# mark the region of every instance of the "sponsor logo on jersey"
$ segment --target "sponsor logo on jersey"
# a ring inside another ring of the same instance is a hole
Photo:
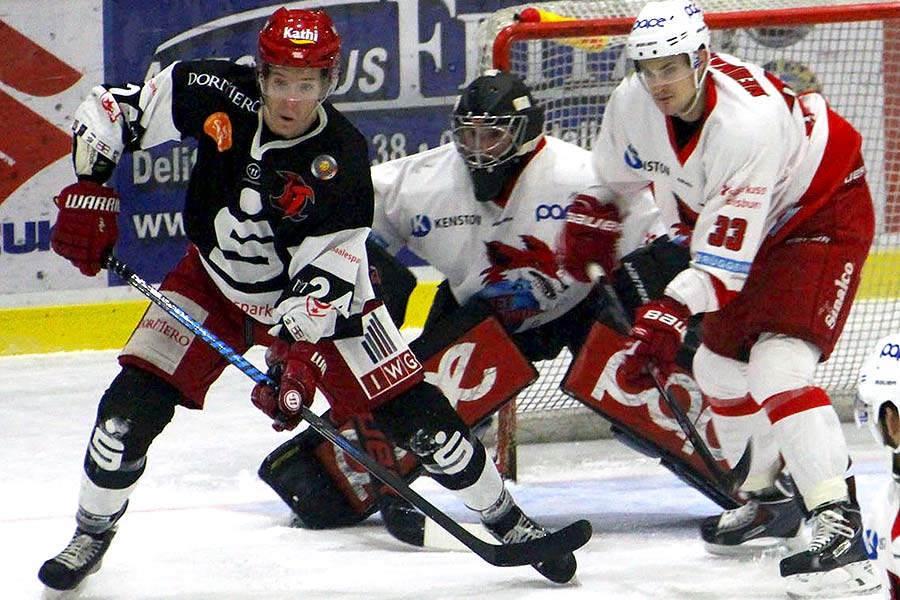
[[[233,301],[233,304],[243,312],[251,316],[263,316],[272,319],[273,317],[272,310],[273,312],[273,306],[267,303],[266,305],[253,304],[243,302]]]
[[[720,196],[726,197],[725,205],[739,208],[755,209],[763,207],[761,201],[742,197],[748,195],[765,195],[768,191],[767,186],[756,186],[748,185],[733,187],[724,183],[720,191]]]
[[[749,261],[741,261],[712,254],[704,252],[698,252],[695,259],[696,264],[703,265],[731,272],[742,274],[748,274],[750,270],[751,264]]]
[[[766,186],[753,186],[749,185],[733,187],[723,183],[720,193],[720,195],[732,198],[737,196],[746,194],[757,195],[764,195],[768,191]]]
[[[277,171],[278,175],[285,180],[285,185],[281,193],[277,196],[270,196],[273,206],[283,212],[285,217],[298,222],[307,219],[310,208],[315,202],[315,195],[313,189],[307,185],[301,176],[295,173],[287,171]]]
[[[188,347],[193,338],[185,333],[183,327],[175,324],[177,322],[166,319],[143,318],[137,329],[147,329],[158,333],[167,338],[172,340],[181,347]]]
[[[336,346],[359,383],[362,390],[368,398],[374,398],[422,374],[422,365],[408,347],[402,336],[391,321],[386,308],[382,305],[363,316],[362,336],[334,340]]]
[[[318,40],[318,31],[314,29],[298,29],[287,25],[283,30],[283,38],[293,43],[298,45],[315,44]]]
[[[343,258],[352,264],[357,264],[361,261],[360,257],[354,254],[342,247],[338,246],[331,248],[331,252]]]
[[[842,274],[833,282],[835,289],[835,298],[828,312],[825,317],[825,322],[829,329],[835,329],[838,317],[845,302],[855,270],[855,266],[852,262],[848,262],[844,265]]]
[[[463,214],[430,218],[426,215],[422,214],[418,214],[411,218],[410,226],[413,237],[424,237],[434,229],[449,228],[463,226],[480,226],[482,222],[482,216],[474,214]]]
[[[900,360],[900,344],[886,343],[882,348],[880,353],[880,357],[887,357],[892,358],[896,360]]]
[[[194,86],[209,87],[224,92],[227,98],[235,105],[241,109],[249,112],[256,113],[259,109],[261,105],[261,99],[250,97],[243,92],[239,90],[227,79],[207,73],[198,73],[192,72],[188,74],[188,86]]]
[[[229,150],[232,146],[232,125],[229,116],[223,112],[219,111],[209,115],[204,123],[203,130],[216,144],[218,152],[223,152]]]
[[[559,204],[539,204],[535,210],[535,220],[539,222],[540,221],[549,219],[556,220],[561,220],[566,218],[569,206],[563,206]]]
[[[456,215],[443,217],[438,217],[434,218],[433,223],[435,229],[442,228],[447,228],[459,226],[473,225],[477,226],[481,224],[483,218],[479,215],[469,214],[464,214],[460,215]]]
[[[423,237],[430,233],[432,227],[430,219],[427,215],[419,214],[411,218],[411,232],[414,237]]]
[[[633,145],[629,144],[624,154],[624,161],[629,167],[638,170],[643,170],[647,172],[659,172],[666,176],[670,175],[670,169],[666,164],[659,161],[642,161],[637,150]]]

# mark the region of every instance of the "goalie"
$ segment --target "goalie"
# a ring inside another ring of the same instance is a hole
[[[438,384],[467,423],[474,426],[535,379],[531,362],[555,358],[565,346],[577,356],[607,301],[585,272],[589,263],[598,263],[609,273],[616,271],[616,287],[630,309],[660,295],[666,283],[687,265],[688,249],[663,237],[646,246],[645,242],[662,233],[648,190],[639,190],[631,202],[621,202],[596,187],[590,152],[543,133],[544,112],[522,80],[510,73],[491,71],[471,83],[460,96],[451,117],[454,142],[372,168],[376,197],[373,237],[389,251],[370,252],[370,260],[392,279],[383,293],[389,306],[393,296],[402,300],[394,315],[402,319],[405,297],[413,283],[403,284],[391,255],[406,246],[447,276],[436,295],[422,334],[411,346],[424,362],[428,379]],[[379,507],[386,525],[398,538],[422,546],[422,523],[388,495],[383,494],[311,432],[306,432],[272,452],[259,474],[292,506],[302,527],[335,527],[360,522]],[[680,452],[684,441],[647,418],[647,408],[592,401],[586,393],[582,400],[613,423],[630,444],[664,459],[664,465],[728,509],[736,505],[728,490],[717,489],[703,470]],[[604,356],[622,352],[623,337],[598,324]],[[383,439],[365,423],[346,426],[352,436]],[[417,466],[401,453],[398,469],[409,478],[417,475]],[[622,221],[629,224],[630,235],[619,236]],[[491,335],[484,334],[485,320],[492,324]],[[395,458],[391,452],[380,452],[391,464]],[[622,254],[626,268],[615,270]],[[598,347],[583,350],[591,355]]]

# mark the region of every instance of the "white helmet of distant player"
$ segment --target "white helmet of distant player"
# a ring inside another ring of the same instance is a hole
[[[893,447],[886,438],[881,414],[884,406],[891,403],[900,413],[900,334],[893,334],[881,339],[876,345],[875,349],[865,360],[859,374],[855,407],[855,419],[858,426],[868,425],[877,442]],[[900,453],[900,446],[894,448],[894,453]]]
[[[692,66],[699,66],[697,51],[701,48],[710,49],[710,31],[704,20],[702,10],[689,0],[665,0],[646,3],[637,17],[626,42],[626,56],[634,61],[686,54],[690,57]]]
[[[682,114],[689,113],[701,98],[701,87],[706,76],[709,61],[702,59],[700,50],[710,51],[710,33],[701,10],[691,0],[664,0],[646,4],[637,16],[626,42],[626,56],[634,61],[638,76],[649,92],[654,85],[675,83],[692,76],[695,93],[693,101]],[[682,67],[678,63],[665,66],[662,72],[651,71],[649,67],[642,68],[642,61],[676,56],[685,55],[687,59]]]

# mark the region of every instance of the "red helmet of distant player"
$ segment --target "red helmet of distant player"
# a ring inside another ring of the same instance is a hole
[[[308,68],[322,68],[327,84],[322,99],[332,92],[337,83],[339,68],[341,41],[329,16],[322,10],[291,10],[281,7],[272,14],[259,34],[259,42],[258,53],[261,85],[263,83],[271,67]]]

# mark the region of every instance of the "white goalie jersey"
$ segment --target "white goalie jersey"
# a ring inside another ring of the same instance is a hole
[[[510,190],[505,206],[476,200],[468,168],[452,143],[430,150],[375,166],[372,172],[376,203],[372,234],[394,254],[405,245],[446,276],[454,297],[461,304],[476,296],[486,299],[510,331],[526,331],[561,316],[587,296],[591,285],[575,281],[556,266],[555,252],[571,196],[582,191],[606,199],[613,199],[610,191],[598,187],[588,150],[546,135]],[[619,202],[630,233],[619,241],[620,256],[664,232],[648,190],[641,190],[628,202]]]
[[[796,95],[785,84],[759,67],[727,55],[713,53],[706,80],[706,106],[701,127],[679,148],[672,120],[662,114],[636,74],[625,79],[612,94],[604,114],[600,137],[593,147],[599,177],[616,190],[650,182],[665,225],[675,231],[691,235],[692,267],[678,275],[667,290],[697,313],[717,310],[742,289],[759,248],[771,236],[781,235],[815,211],[814,202],[838,184],[831,173],[845,173],[844,164],[861,142],[853,129],[833,131],[831,114],[823,97],[813,93]],[[826,152],[826,145],[846,148],[846,152]]]

